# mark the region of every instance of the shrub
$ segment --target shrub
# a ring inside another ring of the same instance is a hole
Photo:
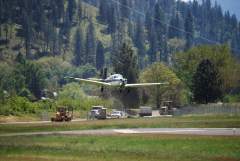
[[[11,97],[5,101],[5,103],[1,105],[0,111],[0,115],[17,115],[31,113],[31,114],[35,114],[39,108],[39,104],[38,103],[34,103],[30,102],[27,98],[23,97],[15,96],[13,96]]]

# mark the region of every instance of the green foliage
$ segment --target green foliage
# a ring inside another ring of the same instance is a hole
[[[222,82],[220,78],[219,79],[219,74],[216,68],[212,62],[207,59],[205,60],[204,60],[199,64],[195,74],[194,73],[193,80],[193,88],[194,100],[198,103],[210,103],[215,102],[221,99],[222,95],[221,86],[222,86]]]
[[[168,85],[163,85],[155,87],[148,87],[145,89],[150,97],[151,99],[150,101],[155,104],[157,108],[159,108],[162,100],[166,100],[170,99],[170,100],[174,101],[175,104],[182,104],[187,102],[186,98],[181,81],[172,70],[165,65],[160,63],[155,63],[144,70],[140,75],[140,81],[144,83],[161,82],[167,82],[170,84]]]
[[[138,78],[138,69],[137,58],[135,53],[133,49],[129,44],[123,43],[123,44],[115,58],[113,63],[114,69],[115,72],[121,74],[126,78],[127,78],[128,83],[136,83]],[[139,95],[137,90],[135,89],[131,89],[130,94],[128,91],[128,94],[119,94],[119,92],[118,90],[115,94],[120,98],[123,103],[125,107],[130,108],[134,108],[138,107],[139,103]],[[124,90],[123,93],[125,92]]]
[[[238,84],[238,80],[240,80],[239,75],[239,65],[233,57],[228,46],[226,45],[218,45],[212,46],[204,45],[206,46],[201,46],[195,47],[185,52],[181,53],[177,53],[174,58],[174,69],[176,72],[178,76],[186,85],[189,89],[191,89],[193,76],[196,70],[198,65],[201,61],[205,59],[209,59],[216,67],[220,74],[220,76],[223,81],[223,91],[226,92],[233,88],[235,88]]]
[[[45,74],[47,79],[47,84],[46,86],[48,89],[53,91],[58,89],[60,83],[64,81],[63,79],[65,75],[72,67],[73,66],[69,63],[57,57],[44,57],[46,58],[42,58],[35,62],[41,66],[41,68]]]
[[[42,68],[48,80],[47,82],[47,86],[51,91],[55,91],[60,87],[58,86],[62,84],[67,81],[63,78],[66,76],[71,76],[78,77],[87,78],[95,76],[97,72],[95,68],[92,66],[88,64],[87,64],[83,66],[76,67],[71,65],[69,62],[65,61],[64,62],[61,58],[53,57],[46,57],[38,60],[37,62]]]
[[[95,96],[87,96],[83,91],[78,83],[71,83],[64,86],[62,91],[60,92],[57,100],[57,104],[60,105],[68,106],[72,107],[76,110],[84,110],[84,111],[88,110],[94,105],[102,105],[108,108],[111,107],[112,102],[109,100],[105,100]]]
[[[104,66],[105,63],[104,50],[103,44],[99,41],[97,45],[96,60],[96,66],[97,70],[101,70]]]
[[[96,36],[95,29],[94,25],[92,21],[91,20],[87,28],[87,32],[85,46],[86,57],[85,58],[85,64],[88,63],[92,65],[93,66],[97,65],[96,64]]]
[[[13,91],[14,89],[14,76],[13,74],[14,68],[10,65],[6,63],[2,63],[1,61],[0,66],[0,90]]]
[[[186,19],[185,20],[185,25],[184,23],[185,28],[186,36],[185,34],[186,42],[186,49],[187,49],[191,48],[194,43],[193,41],[194,29],[194,22],[192,14],[189,8]]]
[[[16,84],[16,91],[19,93],[23,88],[27,88],[36,98],[40,98],[41,96],[41,90],[44,88],[45,84],[45,76],[42,70],[38,64],[34,62],[26,61],[22,61],[22,63],[18,63],[15,68],[14,73]]]
[[[96,68],[89,64],[86,64],[86,65],[78,67],[79,68],[74,68],[74,67],[70,69],[67,73],[67,75],[78,77],[85,78],[87,78],[95,76],[97,73]]]
[[[40,108],[39,104],[38,103],[34,103],[30,102],[27,98],[23,97],[15,96],[13,96],[9,98],[5,101],[5,103],[0,105],[0,115],[12,115],[29,114],[35,114]]]
[[[73,64],[75,64],[77,66],[82,65],[84,60],[85,59],[83,59],[85,55],[84,56],[83,43],[83,35],[82,31],[80,27],[78,27],[77,32],[76,30],[74,41],[75,41],[74,46],[74,55]]]
[[[138,72],[137,59],[136,54],[133,49],[129,44],[125,43],[124,42],[118,53],[114,59],[113,61],[114,71],[121,74],[125,77],[127,78],[129,83],[135,83],[137,80],[138,76]]]
[[[240,159],[239,155],[240,141],[239,137],[211,136],[200,136],[178,135],[145,135],[110,135],[106,136],[102,135],[98,136],[91,135],[75,136],[54,135],[38,136],[20,136],[0,137],[0,145],[1,149],[0,154],[1,160],[9,160],[13,161],[26,160],[36,160],[36,158],[51,158],[51,160],[75,160],[84,161],[82,160],[101,161],[111,160],[118,161],[150,161],[158,160],[179,161],[188,161],[192,160],[205,161],[221,160],[236,161]],[[65,123],[66,128],[68,127]]]
[[[226,95],[223,99],[224,102],[233,103],[240,102],[240,94],[236,94],[234,95]]]

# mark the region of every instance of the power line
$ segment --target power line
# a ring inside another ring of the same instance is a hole
[[[195,35],[189,32],[188,32],[181,28],[173,26],[174,25],[169,24],[164,22],[159,19],[152,16],[150,18],[153,20],[158,22],[166,26],[174,29],[180,32],[182,32],[186,34],[192,35],[194,37]],[[123,7],[133,11],[134,12],[145,17],[145,13],[142,12],[136,9],[130,7],[121,3],[120,2],[115,0],[110,0],[113,2]],[[200,35],[197,36],[197,37],[202,39],[203,40],[207,41],[211,43],[212,43],[219,45],[223,43],[213,40],[212,40]],[[231,48],[232,51],[235,51],[240,53],[238,49]]]

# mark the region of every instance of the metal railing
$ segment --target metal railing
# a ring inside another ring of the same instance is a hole
[[[225,114],[236,115],[240,115],[240,103],[235,103],[237,104],[215,104],[197,105],[190,105],[183,107],[180,108],[174,111],[174,115],[189,115],[194,114],[198,115],[207,114]]]

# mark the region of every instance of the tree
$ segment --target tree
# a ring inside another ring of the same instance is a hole
[[[75,15],[76,11],[76,1],[74,0],[68,0],[67,10],[70,22],[73,22],[73,19]]]
[[[220,74],[221,78],[223,81],[222,92],[223,90],[225,94],[229,92],[239,84],[238,80],[240,80],[240,77],[238,73],[238,64],[234,58],[233,58],[232,54],[228,45],[218,45],[212,46],[208,45],[204,45],[202,46],[195,47],[185,52],[182,52],[175,54],[174,59],[174,67],[175,71],[180,79],[182,80],[189,89],[191,89],[193,76],[198,66],[198,65],[202,60],[207,59],[211,61],[216,67]]]
[[[23,14],[22,25],[23,35],[25,43],[25,47],[26,55],[27,58],[31,58],[32,57],[31,52],[31,46],[33,38],[34,31],[33,29],[32,12],[30,8],[31,8],[30,4],[26,2],[24,4],[25,9],[24,7]]]
[[[24,80],[27,82],[25,82],[29,90],[33,93],[35,97],[39,99],[41,98],[41,94],[45,84],[45,76],[41,69],[39,65],[35,64],[36,63],[27,62],[25,66],[25,71],[24,75],[26,79]]]
[[[82,5],[82,0],[78,0],[77,11],[78,23],[79,25],[83,16]]]
[[[71,23],[69,18],[69,14],[67,11],[64,17],[64,21],[63,24],[60,29],[59,34],[60,38],[59,36],[60,42],[64,43],[63,44],[63,48],[64,52],[65,55],[66,50],[68,50],[69,49],[70,37]]]
[[[181,26],[183,26],[181,21],[182,21],[180,17],[180,14],[178,13],[176,13],[174,17],[171,19],[170,24],[172,26],[169,26],[168,37],[169,39],[176,38],[182,38],[182,32],[177,29],[181,28],[179,29],[184,28]]]
[[[128,83],[136,83],[138,78],[138,67],[136,53],[135,55],[134,51],[130,45],[126,43],[123,43],[123,44],[115,58],[114,57],[113,64],[114,70],[115,72],[123,75],[128,81]],[[118,97],[120,97],[120,98],[123,103],[125,107],[138,107],[139,103],[139,95],[137,90],[135,89],[133,89],[130,91],[129,92],[127,88],[125,91],[121,91],[120,95],[119,92],[120,91],[116,91]],[[121,93],[125,93],[123,94],[121,96]]]
[[[138,76],[137,59],[136,55],[134,52],[134,51],[130,45],[124,42],[118,53],[114,59],[114,65],[113,63],[114,69],[114,71],[123,75],[127,78],[129,83],[135,83],[137,80]]]
[[[84,61],[83,63],[84,59],[84,54],[83,43],[84,45],[83,38],[83,34],[81,28],[82,27],[78,27],[78,28],[75,34],[74,45],[74,58],[73,63],[77,66],[83,65]]]
[[[131,13],[131,9],[129,8],[133,7],[131,5],[131,0],[120,0],[121,5],[120,6],[121,17],[124,18],[128,19],[129,17],[130,19]]]
[[[90,64],[94,66],[95,66],[96,62],[96,43],[95,30],[92,20],[90,20],[90,22],[88,26],[86,38],[86,43],[85,47],[86,51],[86,58],[85,62]]]
[[[138,52],[139,62],[140,67],[143,67],[143,59],[145,55],[145,41],[144,26],[139,17],[137,24],[136,32],[134,42],[135,42],[135,46],[138,48]]]
[[[145,94],[147,94],[151,99],[149,103],[151,103],[155,104],[155,107],[160,108],[161,102],[163,100],[171,100],[175,102],[173,103],[181,103],[184,97],[183,93],[182,95],[183,89],[182,84],[180,80],[172,70],[163,64],[158,62],[157,62],[142,71],[140,75],[140,80],[142,83],[157,82],[167,82],[170,84],[166,85],[165,85],[150,87],[145,88]]]
[[[17,94],[19,94],[24,90],[28,89],[35,97],[39,99],[41,96],[41,92],[45,85],[45,75],[42,70],[40,66],[34,62],[28,61],[23,57],[21,53],[19,53],[16,59],[17,62],[16,66],[14,70],[14,79],[13,79],[15,87]]]
[[[198,103],[205,103],[216,102],[216,101],[221,99],[222,97],[222,93],[221,88],[222,82],[220,78],[219,72],[217,70],[215,66],[210,60],[206,59],[204,60],[202,60],[198,66],[196,72],[193,77],[193,88],[194,100]]]
[[[99,17],[98,17],[100,21],[106,23],[108,19],[109,14],[108,13],[109,9],[108,6],[109,8],[107,0],[101,0],[99,6]]]
[[[105,63],[104,54],[104,48],[101,42],[99,41],[97,46],[96,59],[96,68],[97,70],[101,70],[103,67]]]
[[[149,43],[150,47],[148,52],[150,59],[150,63],[154,63],[157,59],[158,46],[157,41],[158,43],[157,38],[157,36],[154,24],[153,25],[153,21],[152,20],[151,26],[151,30],[149,32]]]
[[[188,49],[192,47],[193,43],[194,28],[193,27],[193,18],[192,14],[190,10],[188,10],[186,19],[185,20],[185,32],[186,32],[185,36],[186,40],[186,49]]]
[[[109,9],[110,13],[107,18],[109,19],[107,19],[108,21],[108,32],[110,33],[114,33],[117,29],[117,17],[118,19],[117,15],[116,11],[117,12],[114,5],[112,7],[111,5]]]
[[[166,33],[167,33],[166,25],[164,24],[165,20],[165,16],[163,11],[160,5],[160,2],[156,4],[154,8],[154,21],[153,19],[155,30],[156,30],[157,44],[157,48],[160,53],[160,54],[159,58],[161,62],[163,60],[166,61],[167,59],[167,37]]]

